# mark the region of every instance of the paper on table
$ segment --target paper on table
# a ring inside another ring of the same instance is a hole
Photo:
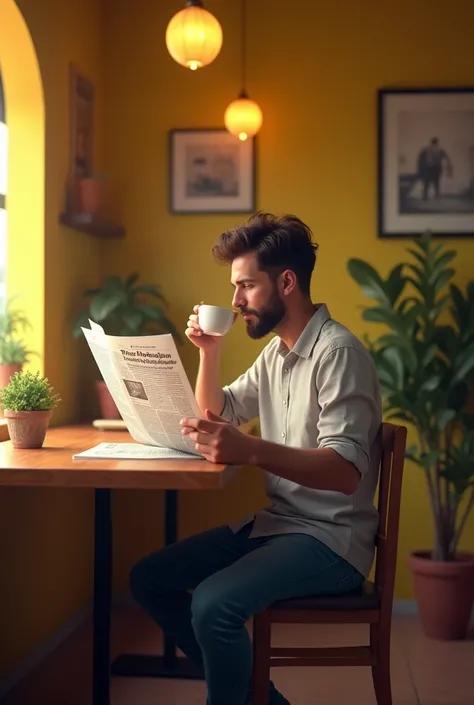
[[[143,336],[107,336],[101,326],[90,320],[90,329],[82,328],[84,334],[104,380],[132,437],[140,444],[177,450],[201,458],[201,454],[196,451],[194,443],[187,437],[181,435],[180,419],[185,416],[200,416],[200,410],[181,361],[173,338],[171,334]]]
[[[196,455],[162,447],[131,443],[107,443],[103,442],[87,450],[74,454],[72,459],[81,458],[112,459],[157,459],[184,459],[197,460]]]

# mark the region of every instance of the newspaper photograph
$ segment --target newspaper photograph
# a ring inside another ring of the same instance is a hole
[[[180,420],[183,416],[201,416],[195,396],[183,366],[175,343],[171,334],[126,337],[106,335],[102,327],[89,320],[90,329],[82,329],[101,374],[133,439],[139,443],[148,446],[157,446],[184,452],[202,459],[190,438],[181,436]]]

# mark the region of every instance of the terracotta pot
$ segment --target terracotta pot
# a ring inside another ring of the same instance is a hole
[[[89,214],[96,214],[102,205],[104,188],[104,181],[102,180],[90,178],[85,178],[79,180],[79,203],[80,211]]]
[[[414,580],[414,589],[419,609],[420,618],[425,635],[430,638],[440,640],[454,640],[463,639],[467,636],[474,599],[474,554],[460,551],[453,562],[432,561],[430,551],[421,550],[409,555],[408,564],[412,571]]]
[[[7,386],[11,378],[15,372],[20,372],[22,369],[22,364],[12,364],[0,363],[0,388],[3,388]]]
[[[122,418],[113,398],[108,389],[108,388],[103,380],[98,380],[96,383],[96,387],[99,399],[99,403],[101,414],[101,418],[109,420],[114,419],[118,420]]]
[[[10,438],[14,448],[25,449],[41,448],[44,442],[52,411],[13,411],[5,409],[4,414],[7,421]]]

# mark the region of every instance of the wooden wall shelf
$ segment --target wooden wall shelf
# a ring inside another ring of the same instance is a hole
[[[98,238],[107,239],[121,238],[125,236],[125,228],[118,224],[108,221],[97,219],[87,221],[82,214],[68,213],[64,212],[60,214],[59,220],[61,224],[74,230],[88,234]]]

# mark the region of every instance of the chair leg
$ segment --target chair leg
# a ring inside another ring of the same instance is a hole
[[[254,616],[253,623],[253,659],[252,692],[251,705],[268,705],[270,674],[271,627],[271,622],[269,616],[265,613]]]
[[[381,628],[379,624],[370,624],[370,643],[376,662],[372,667],[372,675],[377,705],[392,705],[391,677],[390,668],[390,628]]]

